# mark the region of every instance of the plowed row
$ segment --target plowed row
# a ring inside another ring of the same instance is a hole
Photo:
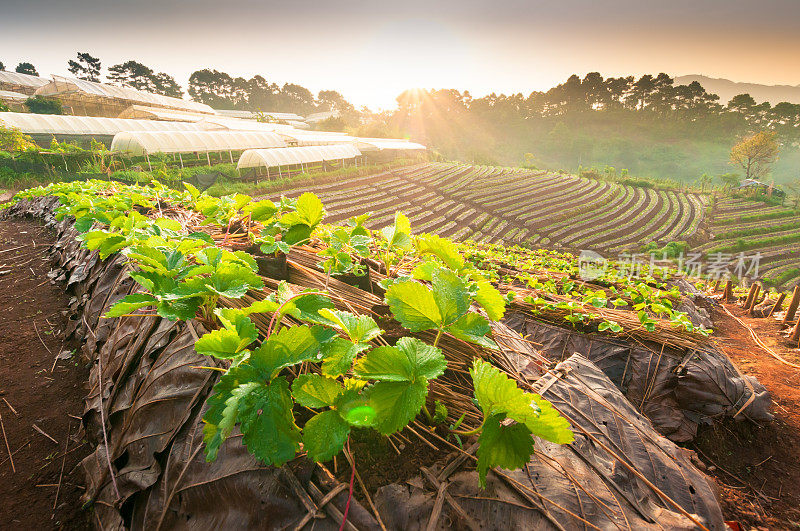
[[[712,240],[697,249],[704,252],[713,253],[720,247],[735,248],[724,252],[736,255],[742,251],[748,259],[748,266],[755,254],[760,253],[758,277],[771,286],[784,290],[793,288],[800,279],[800,216],[790,210],[789,206],[768,206],[761,202],[744,199],[729,198],[717,201],[710,224],[710,229],[713,235]],[[768,241],[760,243],[763,239],[782,237],[790,240],[777,244]],[[737,247],[743,242],[748,248],[740,251]],[[751,234],[740,234],[746,230]]]
[[[321,198],[328,213],[328,222],[337,222],[367,212],[374,213],[367,226],[374,229],[390,223],[396,210],[408,214],[415,232],[429,232],[449,237],[492,243],[556,246],[578,249],[592,249],[614,253],[638,248],[652,241],[664,243],[674,240],[685,240],[695,232],[705,209],[699,196],[631,187],[566,175],[516,169],[464,165],[448,163],[430,163],[340,182],[283,189],[267,197],[275,199],[282,194],[292,197],[306,191],[313,191]]]

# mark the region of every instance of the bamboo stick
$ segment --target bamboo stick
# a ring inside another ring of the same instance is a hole
[[[800,286],[796,286],[794,290],[793,294],[786,312],[783,319],[782,323],[782,327],[788,326],[790,322],[794,319],[797,309],[800,304]]]

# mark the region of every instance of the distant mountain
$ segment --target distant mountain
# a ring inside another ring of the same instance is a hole
[[[726,103],[736,95],[748,93],[758,102],[768,101],[773,105],[780,102],[800,103],[800,85],[795,86],[789,85],[769,85],[750,83],[736,82],[726,79],[709,77],[701,75],[687,75],[675,77],[675,85],[685,85],[697,81],[704,87],[706,91],[720,96],[720,103]]]

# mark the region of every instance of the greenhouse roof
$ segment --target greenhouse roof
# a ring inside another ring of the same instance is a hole
[[[242,110],[224,110],[216,109],[215,112],[220,116],[243,119],[250,120],[256,120],[261,116],[267,117],[276,120],[287,120],[304,121],[303,117],[294,113],[275,112],[267,111],[258,111],[258,112]]]
[[[14,72],[0,70],[0,88],[23,87],[27,87],[33,89],[38,88],[49,83],[49,80],[36,76]]]
[[[27,100],[30,96],[17,92],[2,90],[0,90],[0,100],[9,100],[22,101]]]
[[[178,110],[140,105],[131,105],[118,115],[119,118],[133,119],[143,119],[167,121],[174,121],[197,122],[210,115],[193,112],[186,112]]]
[[[200,103],[162,95],[154,94],[130,88],[53,75],[52,81],[35,90],[37,95],[48,96],[66,96],[71,95],[82,98],[105,100],[120,100],[133,103],[141,103],[151,106],[169,108],[209,114],[216,114],[210,106]]]
[[[290,143],[295,143],[299,146],[315,146],[344,144],[351,144],[355,142],[355,138],[344,133],[326,132],[317,131],[309,132],[294,129],[292,130],[279,131],[279,133],[286,137]]]
[[[52,115],[7,112],[9,113],[0,113],[0,126],[17,129],[22,132],[28,134],[91,135],[114,135],[122,131],[163,131],[202,130],[202,127],[195,123],[177,122],[169,122],[149,120],[138,120],[80,116]]]
[[[323,146],[294,147],[271,149],[255,149],[246,151],[240,156],[237,168],[273,167],[298,164],[347,159],[360,156],[361,152],[353,145],[329,145]]]
[[[111,144],[111,150],[128,152],[137,155],[144,155],[156,153],[177,153],[239,151],[262,148],[279,148],[285,146],[285,142],[280,135],[269,132],[239,131],[167,131],[153,132],[140,131],[136,132],[120,132],[114,138]]]
[[[370,138],[356,138],[356,144],[361,151],[405,150],[423,150],[428,149],[424,145],[407,141],[402,139]]]

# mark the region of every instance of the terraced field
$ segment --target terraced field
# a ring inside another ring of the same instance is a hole
[[[766,285],[783,290],[793,288],[800,279],[800,214],[787,206],[768,206],[761,202],[744,199],[728,198],[717,202],[713,216],[710,220],[711,240],[695,250],[710,254],[721,253],[736,255],[743,253],[749,258],[760,252],[759,269],[759,277]]]
[[[338,182],[285,189],[268,196],[275,199],[281,195],[296,196],[305,191],[313,191],[322,199],[328,212],[328,221],[336,222],[367,212],[374,213],[367,226],[374,228],[389,224],[397,210],[408,214],[415,232],[429,232],[458,239],[470,239],[482,242],[598,250],[610,253],[637,249],[652,241],[664,243],[675,240],[685,240],[695,233],[704,215],[704,199],[696,195],[637,188],[565,175],[508,168],[473,166],[449,163],[432,163],[413,166],[385,173]]]

